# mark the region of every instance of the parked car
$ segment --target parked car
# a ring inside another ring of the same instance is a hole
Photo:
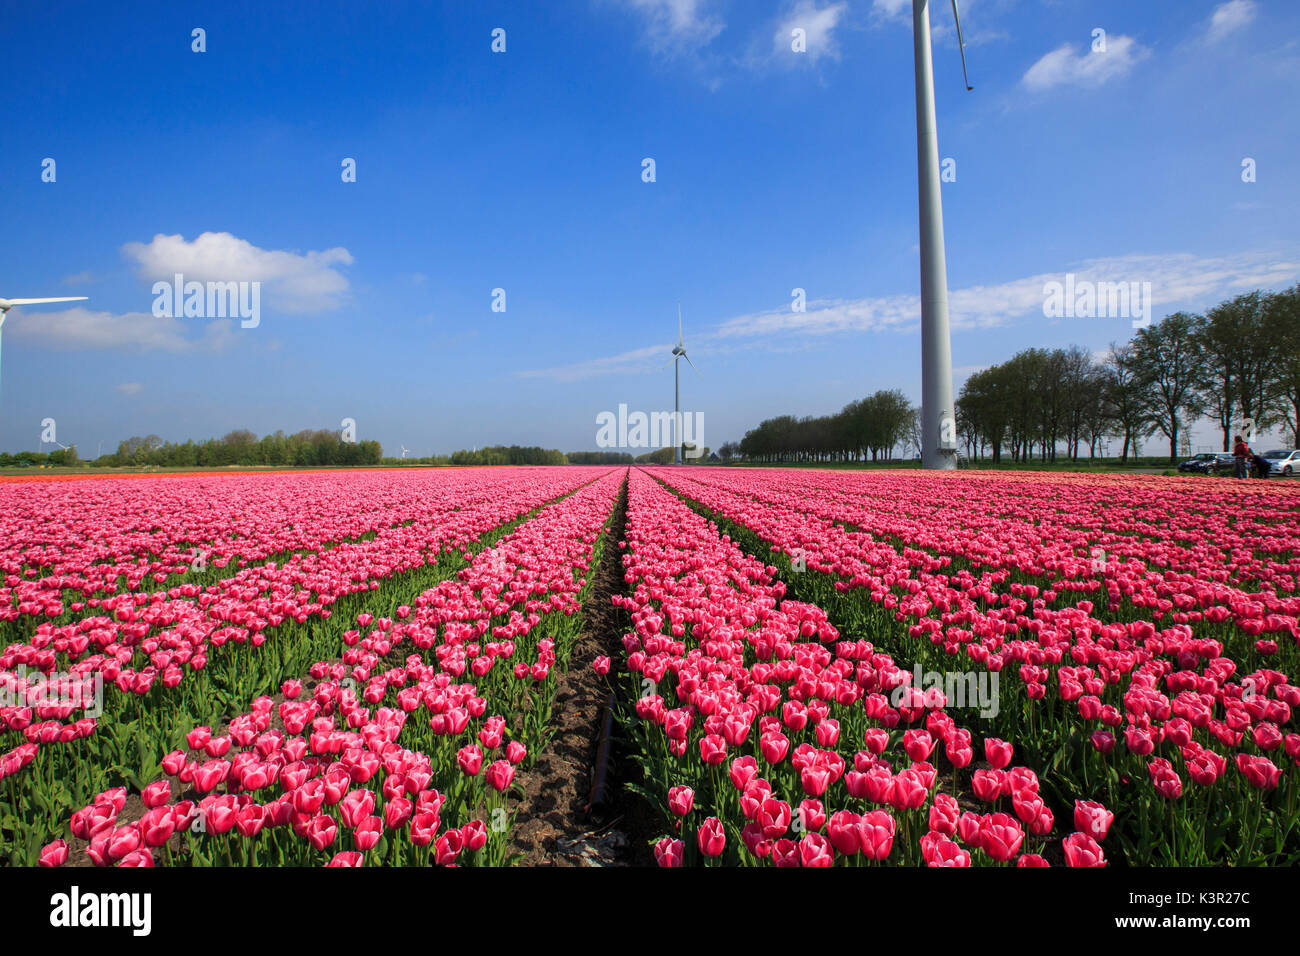
[[[1269,464],[1269,473],[1289,477],[1295,472],[1300,472],[1300,450],[1294,449],[1289,450],[1283,449],[1267,451],[1262,456]]]
[[[1194,456],[1178,465],[1178,472],[1185,473],[1210,474],[1212,475],[1231,474],[1235,469],[1235,459],[1231,454],[1219,453],[1203,453]]]

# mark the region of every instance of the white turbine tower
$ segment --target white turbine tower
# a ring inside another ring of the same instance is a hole
[[[684,357],[698,376],[698,371],[687,354],[683,342],[681,310],[679,302],[678,306],[679,320],[679,339],[672,351],[673,359],[668,363],[674,366],[675,378],[675,400],[674,433],[675,444],[674,455],[674,463],[680,465],[683,445],[682,422],[680,407],[680,385],[679,360]]]
[[[408,450],[406,446],[400,445],[402,451],[401,458],[405,460]]]
[[[89,297],[57,297],[55,298],[26,298],[6,299],[0,298],[0,333],[2,333],[5,315],[13,307],[49,303],[85,300]]]
[[[921,413],[922,467],[929,469],[956,469],[957,457],[945,250],[942,217],[940,165],[938,152],[929,10],[929,0],[913,0],[915,83],[917,130],[922,335],[922,409]],[[967,91],[971,90],[966,71],[964,48],[956,0],[951,0]]]

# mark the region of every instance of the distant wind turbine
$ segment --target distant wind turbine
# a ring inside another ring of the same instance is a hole
[[[675,403],[674,432],[675,446],[674,463],[680,465],[683,444],[682,437],[682,421],[680,407],[680,376],[678,363],[681,358],[685,358],[698,376],[700,374],[687,353],[683,343],[681,308],[679,302],[678,306],[679,320],[679,337],[677,345],[672,350],[673,359],[668,363],[674,366],[675,378]]]
[[[938,152],[929,10],[929,0],[913,0],[914,59],[917,130],[922,336],[922,385],[921,440],[922,468],[955,469],[957,464],[946,262],[942,216],[940,163]],[[964,45],[956,0],[952,4],[966,89],[971,91],[964,56]]]
[[[11,308],[21,306],[72,301],[83,301],[89,297],[56,297],[54,298],[22,298],[8,299],[0,298],[0,334],[2,332],[5,316]]]
[[[56,440],[52,440],[48,443],[58,445],[61,450],[68,451],[72,446],[61,442]]]
[[[400,445],[402,451],[401,458],[405,460],[408,450],[406,446]]]

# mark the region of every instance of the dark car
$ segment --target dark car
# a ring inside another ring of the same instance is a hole
[[[1207,474],[1215,475],[1232,473],[1235,469],[1235,459],[1231,454],[1221,453],[1203,453],[1194,456],[1178,465],[1178,471],[1184,473]]]

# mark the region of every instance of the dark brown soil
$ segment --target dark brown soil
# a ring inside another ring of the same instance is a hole
[[[622,786],[629,772],[637,772],[611,741],[605,807],[588,810],[605,715],[623,653],[621,635],[631,627],[624,610],[612,606],[612,595],[626,591],[620,549],[627,509],[626,483],[615,508],[608,544],[592,577],[592,589],[583,607],[585,625],[572,650],[567,673],[561,676],[552,717],[553,736],[533,767],[517,779],[516,793],[522,789],[522,798],[512,802],[511,852],[523,866],[621,866],[654,865],[648,840],[655,834],[652,815],[641,799]],[[612,660],[610,675],[599,676],[591,666],[596,657],[604,655]],[[613,733],[616,738],[620,727],[613,721]]]

